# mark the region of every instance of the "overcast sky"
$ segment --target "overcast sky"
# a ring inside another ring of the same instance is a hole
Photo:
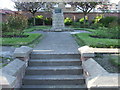
[[[10,0],[0,0],[1,4],[0,2],[0,9],[9,8],[7,9],[15,10],[14,7],[14,3]],[[120,0],[110,0],[110,2],[114,3],[118,3]]]

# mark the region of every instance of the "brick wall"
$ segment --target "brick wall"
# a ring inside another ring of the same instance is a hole
[[[83,17],[83,13],[79,12],[64,12],[64,16],[65,18],[68,17],[73,18],[71,19],[75,20],[79,19]],[[50,12],[39,12],[35,14],[38,15],[43,15],[44,17],[51,18],[52,17],[52,13]],[[89,19],[90,20],[97,16],[98,15],[100,15],[104,13],[99,13],[93,12],[95,13],[90,13],[87,15]],[[104,16],[120,16],[120,13],[105,13]],[[32,14],[28,12],[28,13],[25,12],[21,14],[25,15],[29,17],[32,17]]]
[[[64,14],[65,18],[68,17],[73,18],[71,19],[75,20],[79,19],[83,17],[83,13],[75,13],[65,12]],[[93,12],[95,13],[90,13],[87,15],[89,20],[93,19],[98,15],[102,15],[104,13],[97,13]],[[116,17],[120,16],[120,13],[105,13],[104,16],[118,16]]]
[[[64,18],[69,17],[76,21],[77,20],[83,17],[83,13],[81,12],[64,12],[64,17],[66,17]],[[36,15],[42,15],[46,18],[47,16],[47,18],[51,18],[52,17],[52,13],[50,12],[37,12]],[[89,20],[94,19],[94,17],[98,16],[96,15],[100,15],[103,13],[99,13],[93,12],[94,13],[90,13],[87,15]],[[105,13],[104,16],[120,16],[120,13]],[[22,14],[30,18],[31,16],[32,18],[32,14],[28,12],[23,12],[20,14]],[[6,15],[1,16],[3,17],[3,22]]]

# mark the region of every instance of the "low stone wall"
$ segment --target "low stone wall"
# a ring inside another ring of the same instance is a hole
[[[78,49],[81,55],[81,60],[86,60],[95,56],[95,53],[100,53],[105,54],[109,53],[110,54],[119,54],[120,52],[120,50],[116,48],[93,48],[88,46],[84,46]]]
[[[13,90],[15,88],[20,88],[22,83],[22,79],[25,73],[25,72],[29,58],[29,54],[31,53],[33,49],[29,47],[25,46],[21,46],[20,48],[16,48],[14,52],[14,57],[17,58],[6,66],[1,69],[0,70],[2,73],[0,75],[0,87],[2,87],[2,89],[6,89],[7,87],[7,90]]]
[[[109,73],[103,68],[94,60],[92,58],[90,59],[89,59],[85,61],[82,62],[82,63],[84,70],[86,78],[86,83],[88,88],[118,88],[118,86],[120,86],[118,82],[119,79],[117,78],[120,78],[119,74],[115,74]]]
[[[112,90],[114,87],[114,90],[118,90],[118,86],[119,88],[120,86],[118,82],[118,81],[120,77],[120,75],[116,73],[115,74],[111,73],[109,73],[101,66],[93,59],[91,58],[95,56],[94,53],[119,53],[118,50],[119,49],[106,49],[100,48],[96,49],[98,48],[93,48],[86,46],[82,47],[78,49],[80,51],[81,55],[82,65],[84,69],[84,74],[86,78],[86,82],[88,89],[92,90],[90,89],[93,88],[109,88],[106,90],[110,90],[108,89]]]
[[[18,59],[16,59],[10,63],[6,66],[1,69],[2,73],[2,76],[0,76],[0,79],[3,79],[1,80],[0,81],[0,85],[2,85],[2,88],[20,88],[22,81],[23,75],[24,77],[26,67],[26,63],[25,62]]]

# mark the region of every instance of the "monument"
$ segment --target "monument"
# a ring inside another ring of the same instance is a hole
[[[53,16],[52,20],[53,18],[52,25],[52,29],[56,31],[60,31],[65,28],[64,21],[64,17],[62,8],[58,8],[60,7],[56,8],[53,10]]]
[[[59,3],[58,7],[54,8],[53,12],[52,21],[52,26],[51,31],[61,31],[68,30],[68,28],[65,28],[64,22],[64,18],[63,9],[65,6],[63,3]]]

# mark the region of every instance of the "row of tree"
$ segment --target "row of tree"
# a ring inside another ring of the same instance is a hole
[[[18,2],[18,0],[13,0],[13,1],[15,4],[15,8],[19,10],[17,11],[28,11],[33,15],[34,21],[34,26],[35,24],[35,14],[38,10],[42,10],[51,11],[54,7],[57,3],[58,4],[59,3],[49,2]],[[96,7],[96,5],[101,4],[103,3],[101,2],[69,2],[67,3],[63,3],[66,4],[70,4],[71,6],[76,8],[77,9],[81,10],[83,12],[84,16],[84,23],[86,23],[86,16],[92,9]],[[101,10],[105,7],[104,6],[100,8],[102,9]]]

